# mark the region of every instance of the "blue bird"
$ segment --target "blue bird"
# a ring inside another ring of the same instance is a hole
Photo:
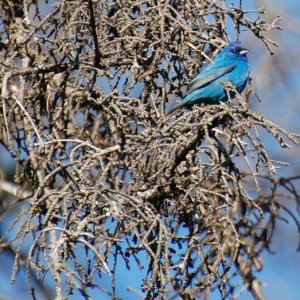
[[[187,88],[186,94],[182,100],[178,104],[174,106],[172,110],[166,114],[169,115],[178,109],[191,106],[195,104],[205,103],[206,104],[216,104],[222,101],[226,101],[228,97],[224,84],[229,81],[236,89],[240,94],[245,88],[248,80],[249,72],[249,67],[246,55],[249,51],[238,42],[232,42],[225,47],[206,68],[195,77],[190,83]],[[234,91],[229,95],[234,98]]]

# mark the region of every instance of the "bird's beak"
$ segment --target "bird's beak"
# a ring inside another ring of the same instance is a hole
[[[239,53],[240,55],[244,55],[248,53],[249,51],[250,50],[243,48],[245,49],[242,49]]]

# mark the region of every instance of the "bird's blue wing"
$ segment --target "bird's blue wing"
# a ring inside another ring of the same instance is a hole
[[[236,67],[236,65],[222,66],[215,65],[215,66],[210,65],[202,72],[191,81],[187,88],[186,94],[188,94],[212,82],[225,74],[230,72],[234,70]]]

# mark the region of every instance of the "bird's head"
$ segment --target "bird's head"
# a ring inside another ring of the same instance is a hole
[[[249,50],[243,47],[241,43],[239,42],[231,42],[225,47],[221,53],[226,55],[226,56],[230,55],[229,56],[237,58],[242,58],[246,59],[246,54],[247,54]]]

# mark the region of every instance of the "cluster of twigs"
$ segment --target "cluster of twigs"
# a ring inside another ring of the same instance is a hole
[[[31,275],[41,279],[47,273],[51,273],[58,298],[76,289],[87,297],[90,288],[97,286],[104,292],[116,298],[116,270],[120,261],[124,262],[128,269],[134,264],[147,270],[141,290],[147,299],[181,296],[184,299],[194,299],[219,289],[222,297],[239,296],[246,288],[257,299],[263,298],[255,273],[262,268],[261,253],[268,248],[277,218],[282,218],[282,209],[292,215],[297,223],[297,216],[282,204],[282,199],[299,202],[299,196],[293,186],[294,178],[277,178],[276,171],[281,164],[271,159],[261,138],[261,129],[272,135],[281,147],[287,147],[296,142],[296,137],[248,109],[248,100],[251,90],[226,104],[196,107],[191,111],[182,111],[165,118],[165,113],[171,100],[182,95],[182,86],[198,72],[206,58],[211,59],[229,39],[227,33],[227,24],[232,23],[238,32],[243,28],[250,30],[269,47],[273,42],[266,36],[271,29],[279,29],[276,18],[271,25],[260,18],[263,10],[245,11],[242,6],[227,5],[226,1],[100,1],[84,0],[49,2],[3,0],[0,5],[1,33],[1,141],[19,164],[15,181],[21,187],[26,183],[30,188],[30,194],[20,191],[17,197],[24,207],[2,240],[14,246],[16,258],[14,281],[26,243],[32,242],[25,256],[29,287]],[[99,286],[97,278],[106,273],[111,277],[111,288]],[[9,240],[7,234],[15,227],[18,232]],[[142,260],[146,252],[147,261]]]

